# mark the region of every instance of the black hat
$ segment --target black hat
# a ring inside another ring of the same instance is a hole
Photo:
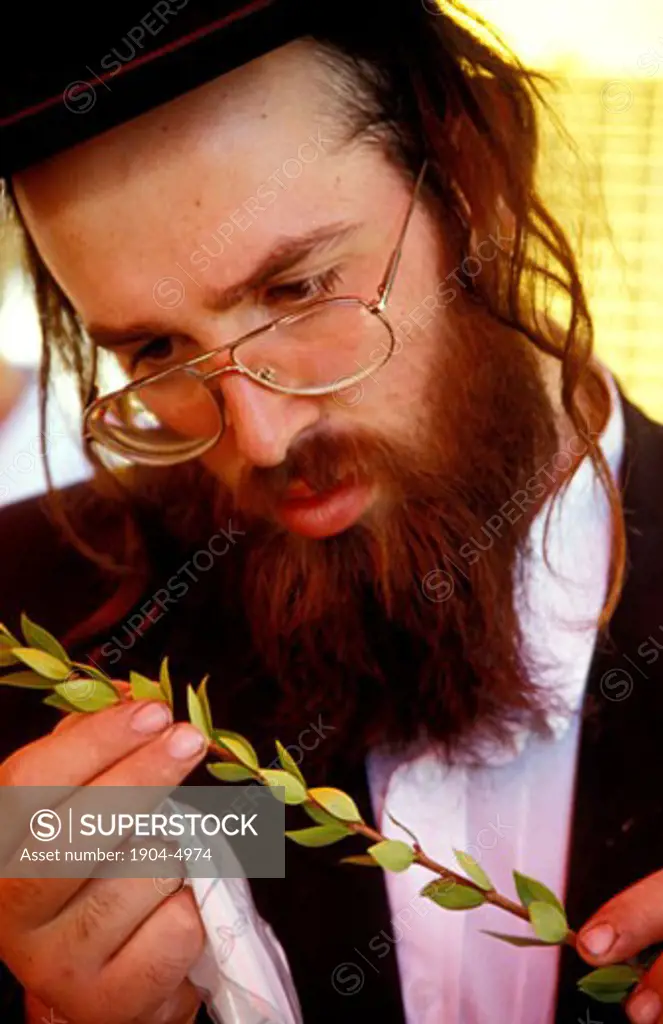
[[[0,179],[133,118],[309,32],[312,14],[318,6],[333,9],[337,0],[156,0],[148,10],[144,0],[126,0],[97,4],[75,0],[35,5],[28,0],[14,0],[2,17],[0,52]]]

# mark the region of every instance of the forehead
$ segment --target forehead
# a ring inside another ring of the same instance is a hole
[[[349,155],[339,143],[339,132],[331,126],[332,103],[325,86],[324,71],[308,45],[297,41],[17,177],[16,193],[25,221],[45,262],[85,320],[113,321],[116,305],[145,302],[146,279],[159,280],[203,249],[218,253],[221,238],[230,256],[214,272],[242,275],[278,234],[303,232],[344,217],[353,189],[347,174]]]

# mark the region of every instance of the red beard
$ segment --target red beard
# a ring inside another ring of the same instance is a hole
[[[219,563],[218,581],[205,598],[217,604],[219,629],[232,620],[223,644],[245,698],[261,707],[266,677],[274,683],[275,702],[270,724],[272,735],[288,735],[320,716],[330,734],[315,756],[325,761],[337,753],[360,755],[379,743],[398,751],[419,741],[435,745],[448,760],[486,740],[503,740],[512,722],[544,730],[546,708],[524,656],[514,597],[519,556],[524,554],[535,503],[514,522],[503,519],[500,531],[485,529],[516,492],[522,491],[558,449],[554,418],[530,345],[495,330],[478,335],[474,321],[471,339],[462,329],[429,391],[427,433],[404,445],[364,431],[320,433],[293,447],[281,467],[252,470],[233,497],[198,466],[181,467],[171,473],[180,495],[201,494],[194,507],[214,514],[204,525],[200,514],[170,497],[170,514],[191,543],[207,535],[208,524],[231,520],[247,533]],[[338,536],[316,541],[285,532],[269,518],[270,508],[291,482],[300,478],[323,490],[346,476],[379,483],[382,500],[358,523]],[[226,675],[222,687],[229,696],[234,681]],[[248,672],[256,682],[253,696],[245,681]],[[239,646],[252,649],[244,659]]]

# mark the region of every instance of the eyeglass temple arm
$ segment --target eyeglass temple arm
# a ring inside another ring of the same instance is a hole
[[[388,300],[396,275],[400,261],[403,243],[406,234],[415,208],[421,185],[429,162],[425,159],[418,176],[414,188],[404,223],[394,250],[392,254],[383,279],[378,289],[378,308],[383,311]]]

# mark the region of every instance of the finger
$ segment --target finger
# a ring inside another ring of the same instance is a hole
[[[610,963],[630,957],[649,946],[663,939],[663,871],[659,871],[636,883],[608,901],[585,925],[578,934],[578,952],[591,963],[598,964]]]
[[[26,992],[24,999],[25,1020],[31,1022],[40,1022],[45,1021],[49,1024],[49,1022],[58,1020],[58,1009],[46,1003],[31,992]]]
[[[152,701],[139,701],[118,704],[99,712],[80,714],[67,728],[57,729],[12,754],[0,767],[0,786],[80,786],[166,728],[173,720],[168,704]]]
[[[647,987],[657,992],[663,1003],[663,956],[659,956],[647,973],[644,979]]]
[[[179,987],[171,998],[146,1020],[145,1024],[194,1024],[195,1017],[201,1004],[201,998],[197,991],[190,981],[185,980]]]
[[[23,827],[32,814],[44,806],[43,786],[61,786],[63,790],[56,799],[65,800],[67,787],[82,786],[107,766],[149,740],[173,721],[170,709],[162,702],[142,701],[118,705],[99,713],[75,715],[65,726],[63,721],[48,735],[15,752],[0,767],[0,818],[4,826],[0,835],[0,858],[3,868],[24,839]],[[5,877],[11,872],[3,870]]]
[[[132,1024],[194,1024],[201,1001],[200,995],[190,981],[185,980],[171,997],[154,1012],[140,1018],[132,1017]],[[49,1023],[59,1021],[69,1024],[70,1019],[65,1017],[58,1008],[54,1007],[52,1001],[45,1002],[32,993],[26,991],[24,1003],[27,1021]],[[124,998],[121,1007],[115,1007],[121,1012],[126,1005]]]
[[[132,813],[148,813],[163,800],[163,788],[170,790],[180,783],[204,755],[208,742],[200,731],[188,723],[182,723],[174,726],[145,746],[141,747],[100,775],[63,805],[58,805],[58,813],[66,820],[70,807],[76,820],[80,820],[81,807],[89,812],[94,790],[98,787],[132,788]],[[97,864],[92,859],[81,865],[81,875],[74,878],[21,878],[20,863],[13,869],[10,861],[5,872],[10,877],[0,880],[0,922],[4,927],[9,922],[13,930],[31,929],[42,926],[54,918],[64,906],[86,883],[89,876],[95,873]],[[100,849],[112,849],[118,846],[121,837],[100,835],[95,838]],[[145,787],[162,787],[161,795],[153,789]],[[122,800],[122,790],[110,790],[121,795],[115,798]],[[111,798],[106,794],[106,805]]]
[[[175,996],[191,968],[203,951],[206,934],[191,890],[185,889],[161,905],[124,946],[106,965],[99,976],[101,984],[105,990],[123,992],[127,1005],[137,1007],[139,1019],[155,1013],[170,999]]]
[[[53,729],[51,734],[65,731],[78,722],[82,718],[86,717],[86,713],[82,712],[64,712],[63,716]]]
[[[657,982],[651,971],[636,988],[626,1003],[625,1010],[630,1021],[634,1024],[659,1024],[663,1015],[663,1003],[660,993],[660,987],[663,980],[659,966],[658,972],[659,976]]]
[[[34,936],[37,946],[45,951],[57,948],[63,958],[77,962],[83,971],[97,973],[169,896],[168,890],[157,887],[153,878],[119,878],[115,879],[92,879],[68,902],[57,917],[38,929]]]

